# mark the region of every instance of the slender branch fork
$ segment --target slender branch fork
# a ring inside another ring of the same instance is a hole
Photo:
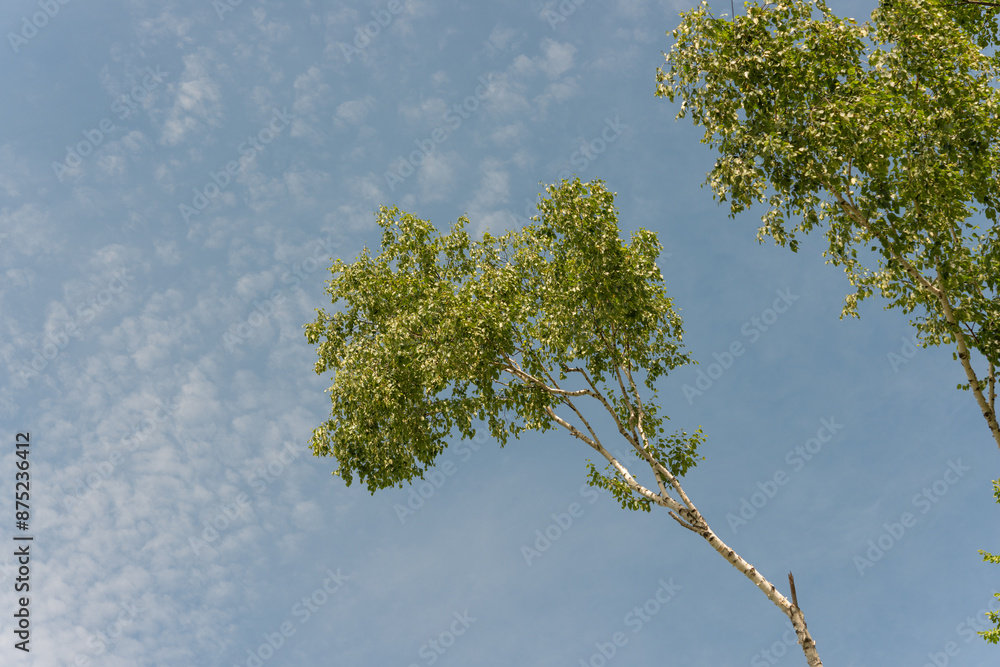
[[[660,461],[653,456],[643,425],[645,411],[631,372],[631,361],[613,369],[622,393],[623,405],[628,413],[627,424],[622,422],[618,413],[583,368],[562,365],[561,372],[581,374],[588,388],[570,391],[562,388],[547,370],[544,378],[530,374],[512,357],[505,355],[498,366],[524,384],[537,387],[557,398],[558,403],[567,406],[579,419],[586,429],[585,433],[559,415],[549,406],[546,411],[550,418],[603,456],[627,485],[641,497],[668,509],[669,515],[683,527],[701,536],[725,559],[758,587],[791,621],[810,667],[823,667],[815,643],[807,628],[803,613],[798,604],[793,580],[789,572],[792,601],[778,591],[776,587],[716,535],[706,520],[685,492],[676,476]],[[622,462],[606,449],[597,434],[572,399],[587,395],[601,403],[614,420],[619,432],[633,447],[654,473],[659,489],[655,492],[638,482]],[[612,344],[602,335],[603,341],[609,350]],[[678,497],[671,495],[668,485]]]

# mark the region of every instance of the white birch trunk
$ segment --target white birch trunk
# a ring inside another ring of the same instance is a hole
[[[791,572],[789,576],[793,601],[789,601],[776,587],[718,537],[684,491],[675,475],[652,456],[643,427],[644,409],[629,368],[624,366],[625,378],[615,371],[629,411],[629,423],[622,423],[615,411],[584,370],[579,368],[563,367],[563,372],[579,372],[586,380],[590,388],[573,391],[562,389],[551,375],[546,373],[547,382],[526,372],[512,359],[507,357],[503,369],[521,381],[544,389],[572,409],[587,430],[586,434],[556,414],[551,407],[544,408],[551,419],[598,452],[605,458],[629,488],[641,497],[668,509],[671,517],[684,527],[698,534],[732,565],[754,583],[791,621],[810,667],[823,667],[815,643],[807,629],[802,610],[797,606]],[[659,493],[641,485],[619,460],[606,449],[584,415],[574,404],[571,399],[587,395],[597,399],[614,419],[619,431],[650,467],[657,482]],[[679,500],[669,495],[668,484],[678,494]]]
[[[740,556],[720,539],[711,529],[696,509],[692,514],[695,521],[695,530],[722,556],[756,585],[791,621],[809,666],[814,667],[822,667],[822,662],[818,654],[815,643],[808,631],[802,610],[778,591],[775,586],[756,570],[756,568]]]

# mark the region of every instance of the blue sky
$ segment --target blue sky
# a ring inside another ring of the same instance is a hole
[[[14,650],[14,542],[0,555],[0,633],[5,665],[248,665],[751,665],[804,664],[779,610],[705,543],[659,511],[632,514],[584,484],[589,449],[562,431],[527,435],[503,448],[484,437],[449,447],[425,485],[370,494],[331,476],[335,460],[313,458],[305,442],[328,413],[328,378],[316,376],[302,328],[327,301],[323,291],[331,256],[350,260],[380,242],[373,211],[394,204],[444,228],[466,213],[475,233],[523,226],[544,183],[571,175],[603,179],[616,194],[624,236],[641,227],[656,231],[664,248],[659,265],[686,326],[685,342],[702,365],[678,370],[660,382],[662,408],[675,428],[704,427],[704,460],[684,486],[720,536],[785,592],[790,569],[811,631],[827,665],[996,665],[998,651],[973,635],[1000,584],[1000,568],[981,563],[977,548],[996,550],[1000,510],[991,500],[998,453],[971,395],[954,389],[965,378],[947,350],[910,348],[907,318],[866,302],[857,321],[837,318],[849,286],[840,269],[822,264],[822,238],[805,239],[798,253],[754,242],[758,210],[731,220],[701,184],[714,159],[689,120],[674,121],[679,106],[654,97],[656,71],[685,2],[649,0],[558,2],[154,2],[96,3],[17,0],[0,8],[5,40],[0,148],[0,287],[4,489],[14,485],[14,433],[31,432],[31,653]],[[873,4],[833,2],[835,12],[864,20]],[[10,491],[0,503],[8,518],[15,511]]]

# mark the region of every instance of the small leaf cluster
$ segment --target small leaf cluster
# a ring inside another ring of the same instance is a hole
[[[698,460],[705,460],[697,455],[698,446],[706,441],[700,427],[690,434],[683,430],[662,438],[657,443],[650,443],[647,449],[652,459],[662,463],[669,470],[679,477],[696,465]],[[634,491],[609,464],[605,467],[606,474],[601,474],[588,458],[588,485],[609,491],[625,510],[651,512],[652,501]],[[634,454],[636,459],[644,460],[637,450]],[[663,427],[658,427],[658,433],[663,434]]]
[[[989,630],[978,633],[987,641],[994,644],[1000,643],[1000,611],[992,611],[985,613],[990,621],[997,626]],[[996,555],[982,550],[978,550],[985,562],[990,562],[996,564],[1000,564],[1000,555]],[[1000,505],[1000,480],[995,480],[992,482],[995,500]],[[1000,599],[1000,594],[995,594],[996,599]]]

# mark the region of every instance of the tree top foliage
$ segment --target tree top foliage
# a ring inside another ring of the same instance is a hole
[[[746,3],[746,16],[715,18],[706,3],[682,15],[682,22],[672,33],[676,40],[657,75],[657,96],[683,99],[678,117],[689,115],[706,130],[703,140],[718,151],[718,158],[707,180],[719,200],[729,202],[731,218],[755,203],[767,204],[758,236],[797,249],[796,234],[825,226],[828,262],[843,266],[856,291],[847,297],[842,315],[857,315],[857,303],[874,292],[908,313],[923,307],[928,316],[915,321],[925,345],[953,341],[957,326],[971,334],[971,344],[993,362],[1000,360],[997,325],[1000,320],[1000,246],[995,225],[983,231],[969,220],[977,212],[995,223],[1000,205],[1000,91],[997,87],[998,58],[989,52],[996,42],[998,9],[990,5],[919,0],[884,0],[864,24],[834,15],[822,0],[784,0],[775,4]],[[858,250],[876,252],[878,266],[862,264]]]
[[[586,395],[602,400],[617,418],[619,431],[681,475],[694,464],[699,435],[665,436],[655,405],[641,403],[631,374],[639,374],[655,396],[654,382],[670,369],[691,362],[681,343],[682,323],[665,291],[656,260],[662,247],[653,232],[642,229],[632,234],[630,245],[620,240],[614,197],[599,179],[585,184],[577,179],[548,187],[533,224],[497,237],[484,232],[482,241],[473,241],[465,230],[469,220],[463,216],[442,236],[429,222],[383,205],[375,215],[382,232],[381,253],[373,259],[367,247],[351,265],[335,259],[326,291],[341,308],[331,314],[319,309],[315,321],[305,326],[308,343],[318,346],[317,374],[333,373],[331,418],[314,431],[310,444],[315,455],[337,457],[337,471],[350,486],[355,473],[372,492],[421,477],[445,448],[451,431],[457,427],[463,438],[474,438],[473,420],[483,420],[501,445],[523,431],[555,428],[554,409],[572,405],[571,398]],[[599,475],[592,482],[612,489],[626,505],[629,488]],[[564,390],[560,384],[571,374],[587,381],[584,389]]]

